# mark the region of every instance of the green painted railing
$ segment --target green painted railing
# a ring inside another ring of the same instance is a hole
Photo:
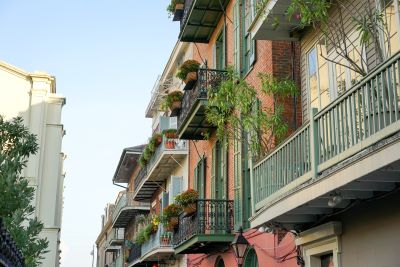
[[[324,170],[335,165],[388,136],[400,131],[399,97],[400,93],[400,52],[388,60],[319,112],[312,110],[309,122],[304,125],[260,162],[253,167],[252,187],[253,191],[253,199],[256,211],[270,198],[275,198],[274,193],[280,195],[284,192],[276,192],[282,189],[286,192],[301,183],[316,176]]]
[[[263,160],[254,166],[253,171],[253,189],[254,201],[257,203],[261,201],[284,186],[293,181],[297,178],[307,173],[311,170],[310,141],[310,129],[309,124],[306,124],[279,146]]]

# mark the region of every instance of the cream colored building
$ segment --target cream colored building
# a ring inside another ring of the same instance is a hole
[[[44,254],[45,258],[41,265],[45,267],[59,266],[60,257],[60,236],[62,216],[63,200],[63,183],[64,179],[63,162],[66,156],[61,152],[62,146],[62,140],[64,133],[64,129],[61,123],[61,114],[62,108],[65,103],[65,98],[56,93],[56,88],[55,77],[43,72],[39,72],[29,73],[3,62],[0,62],[0,112],[7,120],[20,115],[28,129],[38,137],[39,149],[36,155],[30,157],[27,166],[24,170],[24,176],[28,178],[31,186],[35,188],[35,195],[34,204],[36,208],[36,215],[40,221],[44,223],[44,229],[41,235],[47,238],[49,242],[48,253]]]

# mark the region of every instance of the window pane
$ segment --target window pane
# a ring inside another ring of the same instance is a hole
[[[332,253],[330,254],[324,255],[320,257],[321,263],[321,267],[335,267],[333,261],[333,255]]]
[[[383,5],[384,11],[383,9],[384,15],[384,21],[386,28],[385,32],[388,36],[385,37],[385,46],[388,52],[388,56],[392,55],[398,51],[399,49],[399,45],[397,33],[398,32],[397,27],[395,7],[393,1],[384,1]]]
[[[346,62],[343,58],[340,62],[340,64],[336,64],[336,83],[338,94],[339,95],[345,92],[346,88],[345,73],[346,66]],[[343,65],[345,66],[342,66]]]

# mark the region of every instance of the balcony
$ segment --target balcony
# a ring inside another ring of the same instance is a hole
[[[255,7],[260,6],[261,8],[255,12],[256,14],[248,30],[253,38],[257,40],[285,40],[289,41],[298,40],[298,38],[295,33],[295,29],[299,27],[298,23],[294,19],[288,20],[290,19],[286,16],[288,8],[292,1],[288,0],[268,1],[262,4],[263,0],[256,0]],[[276,23],[271,23],[273,21]]]
[[[400,52],[383,64],[319,112],[313,111],[310,117],[310,121],[291,136],[264,159],[253,167],[252,188],[255,214],[251,220],[251,226],[256,227],[267,222],[276,222],[290,226],[314,222],[323,216],[345,207],[357,200],[370,198],[394,190],[400,181],[400,119],[399,104],[400,82]],[[339,195],[342,200],[338,203],[329,202],[333,196]]]
[[[208,43],[213,32],[217,26],[230,0],[185,0],[182,20],[181,20],[179,40],[182,42]]]
[[[176,254],[184,254],[213,253],[226,250],[228,248],[234,237],[233,230],[234,225],[233,216],[233,201],[229,200],[198,200],[197,205],[197,210],[194,214],[187,216],[184,214],[180,215],[178,228],[174,234],[174,246]]]
[[[149,240],[142,244],[142,248],[141,253],[142,254],[141,259],[142,262],[157,261],[165,259],[168,259],[171,255],[175,254],[172,243],[172,232],[165,231],[161,224],[160,224],[156,233],[151,235]]]
[[[138,201],[149,201],[155,191],[159,188],[159,184],[165,181],[170,176],[172,172],[188,154],[188,148],[187,141],[176,139],[170,139],[163,136],[161,144],[156,149],[146,166],[142,168],[135,180],[134,185],[135,186],[134,199]]]
[[[109,247],[121,247],[124,242],[124,229],[122,228],[115,228],[111,230],[111,231],[107,236],[107,243]]]
[[[204,140],[204,134],[215,127],[207,122],[205,115],[205,108],[206,108],[208,99],[207,94],[208,90],[216,90],[223,79],[227,78],[227,72],[222,70],[202,69],[198,69],[198,79],[192,90],[185,90],[183,98],[181,111],[178,118],[178,135],[180,139],[199,140]]]
[[[144,203],[138,202],[133,200],[133,192],[124,192],[121,193],[113,212],[112,216],[113,220],[113,228],[125,228],[129,222],[136,214],[149,211],[150,207],[149,203]]]

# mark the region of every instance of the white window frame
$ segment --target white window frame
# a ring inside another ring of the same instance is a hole
[[[342,231],[341,222],[330,222],[323,225],[305,231],[299,235],[296,239],[296,245],[302,246],[303,258],[305,262],[305,267],[321,267],[321,262],[320,257],[327,254],[333,254],[334,267],[342,267],[341,260],[341,243],[340,236]]]

